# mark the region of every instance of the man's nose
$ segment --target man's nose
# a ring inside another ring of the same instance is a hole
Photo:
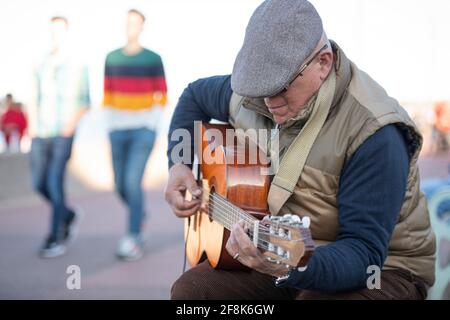
[[[265,105],[269,108],[272,108],[279,107],[286,104],[282,97],[278,95],[276,96],[268,97],[264,98]]]
[[[277,96],[271,96],[273,97],[268,97],[264,98],[265,105],[270,108],[271,107],[272,107],[276,106],[277,100],[279,100]]]

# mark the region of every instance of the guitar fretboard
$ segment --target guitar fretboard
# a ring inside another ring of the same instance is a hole
[[[224,198],[215,192],[211,192],[209,196],[209,216],[214,220],[223,225],[226,229],[231,230],[232,226],[238,222],[242,220],[246,221],[251,228],[254,222],[258,220],[238,207],[234,205]]]

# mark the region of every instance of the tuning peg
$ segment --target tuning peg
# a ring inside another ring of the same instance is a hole
[[[285,253],[285,252],[281,247],[277,247],[276,252],[278,256],[283,257]]]
[[[291,220],[291,222],[295,224],[296,223],[301,223],[301,219],[300,217],[296,215],[292,215]]]
[[[286,222],[290,222],[292,218],[292,214],[285,214],[284,216],[283,214],[282,221]]]
[[[311,223],[310,217],[306,216],[304,216],[301,220],[302,224],[304,228],[309,228]]]

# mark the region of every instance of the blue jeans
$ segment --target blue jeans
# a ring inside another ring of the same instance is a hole
[[[115,186],[117,192],[129,210],[129,218],[128,231],[130,234],[139,235],[145,215],[143,191],[141,184],[147,161],[152,151],[156,135],[155,131],[145,128],[137,129],[115,130],[109,133],[111,144]]]
[[[61,236],[62,224],[70,210],[65,204],[64,185],[64,180],[66,165],[70,157],[72,147],[73,137],[66,137],[58,136],[49,138],[33,138],[30,155],[32,183],[34,189],[50,203],[52,210],[52,214],[50,226],[50,237],[57,239]]]

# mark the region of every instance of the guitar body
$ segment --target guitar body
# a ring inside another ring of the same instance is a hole
[[[201,130],[201,139],[199,154],[202,158],[200,170],[204,187],[220,195],[236,206],[244,210],[258,219],[262,219],[265,215],[269,214],[267,199],[270,184],[269,175],[261,175],[262,170],[268,169],[267,161],[262,161],[262,155],[258,152],[256,159],[250,154],[251,148],[233,143],[223,143],[217,139],[218,134],[226,138],[225,129],[233,129],[227,125],[221,125],[203,124]],[[185,228],[186,254],[189,263],[192,267],[207,258],[212,267],[223,269],[247,269],[244,266],[230,256],[225,248],[230,233],[222,225],[210,218],[205,211],[201,210],[192,216],[186,219]],[[209,156],[216,160],[212,163],[207,161]]]

